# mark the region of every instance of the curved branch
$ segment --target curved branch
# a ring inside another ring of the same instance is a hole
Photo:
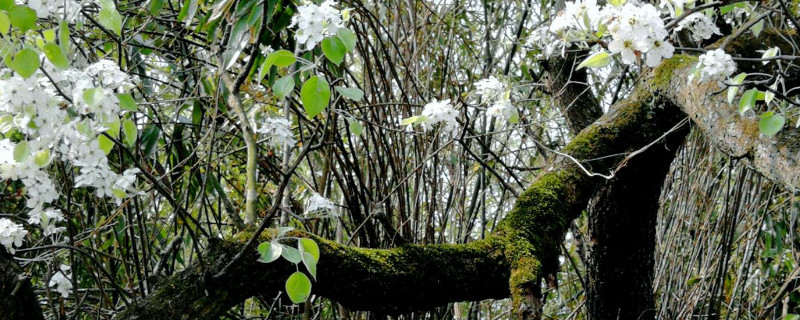
[[[550,164],[549,169],[521,194],[512,210],[489,238],[466,245],[403,246],[395,249],[356,249],[318,238],[321,254],[318,279],[311,293],[335,300],[353,309],[398,313],[429,308],[449,302],[512,296],[515,311],[525,318],[536,317],[540,311],[539,290],[542,278],[553,273],[557,267],[558,248],[570,222],[585,209],[594,192],[605,180],[587,175],[571,160],[561,157]],[[790,139],[794,134],[785,129],[777,144],[757,134],[750,119],[727,120],[732,111],[725,111],[723,98],[716,94],[711,85],[701,86],[686,83],[686,74],[697,59],[687,56],[676,56],[644,75],[632,96],[614,105],[611,110],[573,139],[563,151],[597,172],[609,171],[618,165],[625,153],[632,152],[657,140],[686,116],[678,107],[687,111],[707,134],[729,152],[752,157],[755,168],[766,175],[791,186],[797,186],[795,149]],[[281,291],[286,277],[295,269],[287,263],[263,264],[256,262],[256,248],[245,248],[248,257],[237,262],[217,282],[210,279],[241,250],[247,234],[215,244],[211,254],[205,256],[206,264],[193,266],[168,279],[152,294],[121,313],[116,319],[210,319],[251,296]]]

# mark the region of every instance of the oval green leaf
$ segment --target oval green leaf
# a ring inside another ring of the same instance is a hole
[[[286,284],[286,291],[290,299],[294,303],[301,303],[306,301],[310,295],[311,291],[311,283],[309,278],[304,274],[300,272],[295,272],[287,279]]]
[[[354,32],[349,29],[345,28],[339,28],[337,31],[337,37],[341,40],[342,44],[346,47],[348,51],[352,51],[356,46],[356,36]]]
[[[309,117],[313,117],[322,112],[327,107],[330,100],[330,96],[331,94],[329,85],[324,79],[317,76],[313,76],[304,83],[301,89],[301,100],[306,111]]]
[[[18,5],[13,7],[9,10],[8,15],[11,25],[17,28],[23,32],[29,30],[35,26],[37,17],[36,12],[32,9],[26,6],[22,5]]]
[[[61,47],[53,43],[48,43],[44,45],[44,52],[46,57],[58,68],[63,70],[69,68],[69,62],[66,56],[62,50]]]
[[[763,134],[771,137],[781,130],[785,123],[785,117],[779,114],[776,114],[772,111],[768,111],[760,116],[759,125],[759,131]]]
[[[606,66],[610,63],[610,55],[604,51],[600,51],[590,56],[578,65],[577,70],[584,68],[598,68]]]
[[[363,98],[364,94],[364,92],[360,89],[356,87],[351,87],[349,88],[340,86],[336,86],[335,89],[338,93],[347,98],[354,101],[359,101]]]
[[[348,50],[345,46],[343,42],[337,37],[328,37],[323,39],[321,43],[322,50],[327,59],[336,65],[339,66],[344,59],[344,57]]]
[[[286,97],[290,93],[291,93],[294,88],[295,84],[293,77],[290,74],[279,79],[274,83],[272,88],[275,95],[282,99]]]
[[[318,260],[320,256],[320,250],[317,243],[313,239],[307,238],[301,238],[298,242],[298,247],[300,251],[308,253],[316,260]]]
[[[268,242],[262,242],[258,247],[258,251],[260,255],[259,261],[265,263],[269,263],[274,261],[278,259],[281,255],[282,250],[283,246],[281,244]]]
[[[14,57],[11,63],[11,68],[21,76],[24,78],[27,78],[34,74],[38,69],[40,65],[39,57],[38,53],[34,50],[30,48],[26,48],[19,51]]]

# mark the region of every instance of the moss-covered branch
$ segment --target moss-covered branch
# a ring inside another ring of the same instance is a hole
[[[690,67],[674,68],[670,75],[669,88],[663,92],[663,96],[681,107],[704,133],[718,148],[732,156],[749,160],[749,166],[765,176],[791,189],[800,187],[800,132],[788,125],[774,137],[769,137],[759,133],[758,117],[743,117],[738,112],[738,106],[728,105],[725,92],[715,83],[701,85],[696,82],[691,83],[687,81]],[[794,30],[781,32],[773,30],[766,30],[757,39],[751,35],[738,38],[729,43],[726,51],[748,57],[759,54],[755,51],[776,46],[782,47],[783,52],[792,52],[786,40],[790,37],[796,41],[800,39]],[[770,65],[765,66],[759,61],[750,62],[742,61],[737,64],[741,72],[769,72]],[[797,68],[791,68],[784,76],[787,87],[800,86],[800,75]]]
[[[430,308],[447,302],[507,297],[511,293],[517,311],[525,317],[536,316],[540,309],[538,292],[541,278],[556,271],[558,247],[570,222],[585,208],[596,187],[602,182],[602,178],[590,177],[570,159],[561,157],[525,191],[494,234],[485,240],[463,245],[407,246],[393,249],[377,250],[349,248],[319,238],[321,254],[318,279],[311,293],[335,300],[352,309],[397,313]],[[250,256],[240,260],[218,281],[209,280],[241,249],[243,241],[231,239],[222,242],[205,258],[206,266],[194,266],[167,280],[154,293],[119,315],[117,319],[201,319],[212,318],[247,298],[259,294],[271,294],[282,289],[284,281],[294,267],[286,263],[263,264],[256,262],[256,248],[245,248]],[[631,98],[615,106],[594,124],[579,134],[563,151],[577,159],[603,159],[582,163],[590,170],[607,174],[621,159],[605,157],[636,150],[650,143],[679,122],[683,115],[677,108],[666,105],[654,97],[651,90],[638,90]]]

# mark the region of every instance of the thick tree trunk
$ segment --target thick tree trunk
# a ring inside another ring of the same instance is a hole
[[[24,275],[22,268],[14,261],[12,256],[6,252],[4,248],[0,247],[0,320],[6,320],[29,319],[31,320],[44,319],[39,305],[29,280]]]
[[[662,184],[653,182],[664,180],[679,144],[688,130],[688,125],[667,139],[668,143],[655,145],[643,153],[632,159],[615,177],[600,188],[588,210],[589,224],[589,256],[587,270],[587,306],[590,319],[597,320],[624,320],[651,319],[655,316],[652,284],[653,278],[655,239],[655,223],[659,206],[658,200]]]

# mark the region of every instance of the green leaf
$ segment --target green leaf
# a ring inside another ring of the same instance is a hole
[[[401,121],[401,125],[408,125],[413,124],[421,117],[419,116],[411,116],[413,117],[406,118]]]
[[[130,93],[120,93],[122,94],[117,94],[117,97],[119,101],[119,106],[124,110],[132,111],[134,112],[138,111],[138,108],[135,101]]]
[[[113,121],[106,123],[106,125],[109,129],[104,133],[106,133],[110,136],[115,139],[118,139],[121,125],[120,121],[118,117],[115,117]]]
[[[281,252],[281,256],[285,258],[286,260],[295,264],[300,263],[302,259],[302,256],[300,251],[296,249],[291,247],[285,246]]]
[[[11,24],[10,19],[6,12],[4,11],[0,11],[0,31],[3,35],[7,35],[10,30]]]
[[[258,252],[260,253],[260,257],[258,261],[264,263],[269,263],[277,260],[281,255],[282,250],[283,246],[279,243],[263,242],[258,247]]]
[[[752,109],[755,105],[757,98],[758,90],[754,88],[745,91],[740,99],[739,104],[739,113],[742,114],[748,110]]]
[[[335,89],[338,93],[347,98],[354,101],[359,101],[363,98],[364,94],[364,92],[360,89],[356,87],[351,87],[349,88],[340,86],[336,86]]]
[[[163,7],[164,1],[165,0],[150,0],[148,7],[148,11],[153,15],[157,15],[158,11]]]
[[[99,21],[102,26],[114,32],[115,34],[120,35],[122,27],[122,18],[116,9],[114,3],[110,1],[101,1],[101,9],[99,15]]]
[[[728,88],[727,96],[727,100],[729,104],[732,104],[732,102],[738,92],[739,88],[739,87],[743,82],[747,75],[747,73],[741,73],[739,74],[733,78],[732,83],[733,85]]]
[[[307,252],[302,252],[303,258],[303,263],[306,267],[306,268],[315,280],[316,280],[317,261],[311,254]]]
[[[83,91],[82,97],[85,103],[91,107],[98,105],[103,99],[105,95],[105,92],[103,88],[91,88]]]
[[[46,42],[51,43],[55,42],[56,38],[56,29],[47,29],[42,32],[44,38]]]
[[[0,10],[4,10],[7,11],[9,10],[16,5],[15,0],[0,0]]]
[[[114,142],[104,135],[99,135],[98,138],[99,146],[101,150],[103,150],[106,155],[108,155],[111,151],[114,145]]]
[[[42,167],[46,166],[50,162],[51,158],[50,150],[48,149],[43,149],[35,154],[34,157],[34,162],[37,166]]]
[[[760,116],[759,125],[759,131],[763,134],[771,137],[781,130],[785,123],[785,119],[781,114],[776,114],[772,111],[768,111]]]
[[[762,19],[751,28],[751,30],[756,38],[758,38],[761,32],[763,31],[764,27],[764,20]]]
[[[23,5],[19,5],[11,8],[8,13],[9,18],[12,26],[17,28],[23,32],[29,30],[35,26],[37,18],[36,13],[33,9]]]
[[[25,161],[30,154],[30,149],[29,145],[27,141],[20,141],[15,147],[13,153],[13,158],[15,161],[19,163]]]
[[[348,119],[349,125],[349,129],[354,135],[359,136],[363,133],[363,126],[360,122],[355,119]]]
[[[585,67],[588,68],[598,68],[607,66],[610,62],[610,55],[604,51],[600,51],[590,56],[580,63],[576,69],[579,70]]]
[[[273,92],[276,96],[282,99],[286,97],[290,93],[294,90],[295,82],[291,75],[287,75],[275,81],[272,88]]]
[[[762,59],[766,59],[774,57],[778,54],[779,50],[779,47],[774,47],[765,51],[762,56]],[[765,65],[769,63],[769,60],[766,60],[761,62]]]
[[[59,44],[62,49],[63,52],[68,53],[69,51],[69,32],[70,34],[68,22],[61,21],[59,25]]]
[[[339,28],[337,31],[337,38],[339,38],[344,46],[346,47],[348,51],[352,51],[356,46],[356,35],[352,30],[345,28]]]
[[[313,76],[304,83],[301,89],[301,99],[303,106],[309,117],[312,118],[323,111],[329,104],[331,92],[328,84],[325,79],[317,76]]]
[[[322,50],[327,59],[336,65],[339,66],[344,59],[344,57],[348,50],[345,46],[343,42],[337,37],[328,37],[322,40],[321,45]]]
[[[44,45],[44,51],[45,55],[54,65],[60,69],[66,69],[70,66],[66,56],[62,50],[61,47],[53,43],[48,43]]]
[[[138,129],[134,122],[130,120],[125,119],[122,123],[125,140],[124,141],[127,146],[132,147],[134,146],[138,135]]]
[[[285,50],[278,50],[269,54],[266,59],[265,63],[268,67],[267,69],[273,65],[280,67],[285,67],[289,66],[295,62],[296,62],[296,58],[292,52]]]
[[[11,63],[11,68],[24,78],[27,78],[34,74],[38,69],[40,65],[39,57],[37,52],[30,48],[26,48],[19,51],[14,57]]]
[[[301,303],[306,301],[310,295],[311,289],[311,283],[309,278],[304,274],[300,272],[295,272],[287,279],[285,288],[288,295],[290,299],[293,303]]]
[[[784,316],[784,320],[800,320],[800,315],[796,314],[787,314],[785,318]]]
[[[307,238],[301,238],[298,242],[298,248],[300,251],[310,253],[315,260],[318,260],[320,256],[320,250],[317,244],[313,239]]]

